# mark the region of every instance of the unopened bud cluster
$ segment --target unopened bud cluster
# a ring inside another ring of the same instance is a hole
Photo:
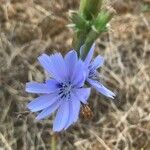
[[[81,0],[80,5],[79,11],[77,12],[75,12],[75,11],[71,13],[72,26],[75,31],[75,34],[73,42],[74,48],[75,50],[79,51],[80,47],[83,45],[84,45],[83,49],[83,56],[79,56],[84,59],[87,54],[89,49],[93,43],[98,37],[101,33],[107,31],[107,25],[113,16],[114,15],[114,11],[111,9],[102,8],[102,0]]]

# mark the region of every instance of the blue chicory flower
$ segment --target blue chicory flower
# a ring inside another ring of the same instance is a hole
[[[100,76],[98,71],[96,70],[99,68],[104,64],[104,59],[103,57],[99,55],[93,60],[92,59],[95,47],[95,43],[94,43],[88,53],[85,59],[84,60],[85,66],[87,70],[87,74],[86,81],[99,92],[104,95],[111,98],[114,98],[115,94],[108,89],[103,85],[102,84],[99,79],[100,79]],[[81,57],[83,53],[82,49],[83,51],[83,47],[81,47],[80,51],[80,55]]]
[[[80,107],[81,103],[87,103],[87,100],[90,94],[90,88],[83,88],[86,77],[86,74],[83,61],[79,59],[78,59],[76,51],[72,50],[66,54],[64,58],[63,57],[60,53],[56,53],[52,55],[42,54],[42,55],[38,57],[38,59],[43,68],[50,74],[51,78],[45,81],[45,83],[30,82],[26,84],[26,91],[31,93],[35,93],[42,94],[42,95],[30,102],[27,106],[32,112],[36,112],[41,111],[35,119],[40,120],[51,115],[54,111],[58,110],[53,124],[53,130],[56,131],[60,131],[66,129],[72,124],[77,121],[79,115]]]

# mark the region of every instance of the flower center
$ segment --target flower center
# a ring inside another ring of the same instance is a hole
[[[59,94],[61,98],[65,98],[69,99],[71,96],[71,92],[73,88],[72,84],[69,82],[67,83],[62,83],[58,86],[60,86],[59,90]]]

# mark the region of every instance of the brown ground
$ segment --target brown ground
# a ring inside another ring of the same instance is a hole
[[[53,150],[57,149],[62,150],[70,150],[74,149],[81,150],[150,150],[150,16],[150,0],[119,0],[109,4],[113,5],[117,12],[117,14],[112,21],[109,28],[109,32],[102,35],[97,41],[96,53],[105,56],[106,62],[101,72],[104,81],[108,87],[117,93],[114,103],[109,102],[106,98],[98,95],[94,90],[89,102],[95,116],[90,120],[86,120],[81,117],[79,121],[65,132],[54,135],[51,130],[52,128],[52,118],[39,122],[34,121],[35,115],[28,112],[26,105],[29,100],[33,98],[33,94],[29,94],[24,91],[25,83],[30,80],[43,81],[44,77],[44,73],[37,61],[37,56],[44,52],[51,53],[57,49],[63,53],[71,48],[72,35],[73,31],[64,26],[69,23],[68,16],[68,10],[78,8],[78,0],[10,0],[0,0],[0,150]]]

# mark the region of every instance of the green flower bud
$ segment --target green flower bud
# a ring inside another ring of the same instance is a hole
[[[96,14],[100,13],[99,12],[101,8],[102,2],[104,0],[81,0],[80,4],[79,13],[83,15],[85,18],[85,19],[90,20],[94,19],[92,18],[98,15]]]

